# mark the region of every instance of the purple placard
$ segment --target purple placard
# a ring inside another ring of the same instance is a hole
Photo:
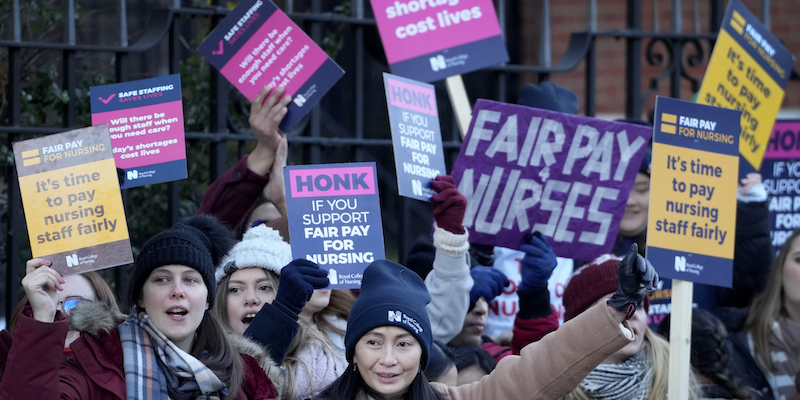
[[[116,167],[122,170],[122,181],[120,187],[124,189],[150,184],[172,181],[187,178],[186,152],[180,74],[174,74],[154,78],[90,87],[90,102],[92,113],[92,125],[108,124]]]
[[[772,133],[765,152],[761,170],[768,196],[770,215],[770,231],[772,243],[776,253],[795,229],[800,228],[800,120],[777,120],[772,129]]]
[[[248,100],[253,101],[258,93],[266,86],[285,86],[287,95],[294,96],[287,113],[279,127],[284,131],[290,130],[344,74],[343,70],[293,22],[269,0],[242,0],[197,48]]]
[[[371,0],[377,25],[392,73],[425,82],[440,80],[452,75],[468,73],[485,67],[508,61],[508,56],[497,19],[492,0],[429,1],[407,0]]]
[[[527,232],[539,231],[547,236],[557,255],[582,260],[590,260],[611,250],[635,176],[638,171],[652,133],[650,128],[632,124],[613,122],[480,99],[474,105],[470,128],[451,174],[459,183],[459,191],[467,197],[468,205],[463,225],[470,231],[470,242],[518,248]]]
[[[330,289],[353,288],[360,287],[363,271],[371,262],[385,257],[380,204],[377,188],[377,182],[374,163],[331,164],[295,166],[283,168],[286,187],[289,228],[293,257],[311,260],[329,272]]]

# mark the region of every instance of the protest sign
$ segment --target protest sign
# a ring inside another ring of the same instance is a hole
[[[430,202],[432,197],[436,192],[430,187],[430,182],[438,175],[446,175],[446,167],[444,158],[434,86],[385,73],[383,75],[391,128],[399,195]]]
[[[187,178],[186,152],[180,78],[179,73],[173,75],[94,87],[90,87],[90,100],[93,125],[108,124],[116,167],[123,170],[121,188],[128,188],[150,184],[183,179]]]
[[[133,262],[128,232],[107,125],[105,124],[13,143],[13,149],[20,188],[33,257],[40,257],[52,261],[52,267],[64,274],[75,274]]]
[[[538,230],[547,237],[557,255],[580,260],[592,260],[601,254],[610,252],[616,237],[627,199],[651,135],[651,128],[632,124],[613,122],[486,100],[478,100],[475,105],[470,129],[451,173],[459,184],[459,191],[469,200],[463,224],[469,230],[471,242],[518,249],[526,233]]]
[[[761,171],[768,197],[770,216],[770,229],[772,244],[776,253],[795,229],[800,228],[800,120],[775,121],[772,134],[765,153]]]
[[[452,75],[463,74],[489,66],[508,61],[508,56],[492,0],[436,0],[432,1],[416,0],[371,0],[378,29],[392,73],[425,82],[437,81]]]
[[[663,277],[727,287],[731,286],[733,253],[735,240],[736,198],[738,183],[739,125],[740,111],[707,106],[658,96],[656,103],[655,127],[651,176],[647,256]]]
[[[737,0],[731,0],[722,23],[697,99],[697,103],[739,110],[742,111],[739,142],[741,158],[739,177],[760,170],[762,160],[774,121],[780,108],[793,64],[792,56],[784,46]]]
[[[293,257],[309,259],[328,271],[331,289],[360,287],[363,271],[372,261],[385,258],[380,203],[377,187],[375,162],[365,163],[331,164],[292,166],[283,168],[286,185],[289,228]]]
[[[287,113],[278,128],[287,133],[322,97],[343,75],[344,71],[292,21],[269,0],[242,0],[219,24],[197,48],[221,74],[249,100],[253,101],[258,93],[267,86],[275,87],[282,86],[286,88],[285,95],[293,96],[293,102],[289,104]]]

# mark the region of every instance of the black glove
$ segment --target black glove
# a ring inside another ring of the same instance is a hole
[[[552,248],[546,238],[538,231],[532,234],[526,234],[525,243],[520,246],[520,250],[526,254],[520,262],[521,266],[521,282],[518,289],[524,290],[547,286],[547,282],[557,265],[557,260]]]
[[[488,302],[497,296],[502,293],[504,287],[509,286],[509,280],[502,272],[492,267],[481,266],[477,266],[470,269],[470,274],[473,280],[473,286],[470,292],[470,305],[469,309],[471,310],[477,301],[482,297]]]
[[[638,246],[635,242],[630,248],[626,256],[620,263],[618,269],[618,276],[619,282],[617,290],[608,302],[609,305],[621,314],[625,315],[626,319],[630,319],[644,298],[648,290],[653,290],[656,286],[659,280],[658,275],[651,263],[642,256],[638,254]]]
[[[313,289],[320,289],[329,286],[328,272],[319,268],[315,263],[305,259],[295,259],[285,266],[281,271],[278,288],[275,301],[278,302],[299,315],[306,303],[313,293]]]

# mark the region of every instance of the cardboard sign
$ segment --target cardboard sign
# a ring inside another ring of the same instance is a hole
[[[344,71],[293,22],[269,0],[242,0],[220,23],[197,48],[221,74],[251,102],[263,88],[285,86],[287,95],[293,96],[293,101],[288,107],[288,112],[278,128],[287,133],[322,97],[343,75]]]
[[[372,261],[385,258],[380,203],[377,187],[375,162],[364,163],[307,165],[284,167],[284,176],[286,185],[289,228],[293,257],[307,259],[328,270],[331,289],[360,287],[363,271]]]
[[[713,285],[730,287],[732,282],[732,261],[734,252],[736,219],[736,197],[738,185],[739,111],[706,106],[658,96],[656,103],[656,112],[652,161],[649,214],[647,236],[647,257],[657,269],[660,276]]]
[[[780,108],[793,64],[792,56],[784,46],[737,0],[730,1],[697,98],[698,103],[720,107],[741,110],[740,145],[740,154],[744,160],[740,164],[739,177],[760,170],[762,160],[774,121]]]
[[[767,146],[761,170],[768,196],[771,224],[771,231],[772,244],[776,253],[795,229],[800,228],[800,120],[775,121],[772,135]]]
[[[116,167],[123,170],[121,189],[188,178],[187,171],[180,75],[174,74],[167,76],[100,86],[90,87],[90,92],[92,115],[92,125],[108,124]]]
[[[431,197],[436,193],[430,186],[430,182],[438,175],[446,174],[446,170],[434,86],[393,75],[384,72],[383,76],[387,100],[394,152],[399,195],[425,201],[431,201]]]
[[[33,257],[40,257],[52,261],[52,267],[64,274],[75,274],[133,262],[128,232],[107,125],[96,126],[14,143],[13,147],[16,167]]]
[[[539,231],[547,237],[556,255],[581,260],[591,260],[604,253],[610,252],[616,237],[627,199],[646,150],[651,130],[644,126],[614,122],[479,99],[475,104],[471,125],[452,172],[468,204],[463,224],[469,231],[472,242],[518,249],[527,232]]]
[[[463,74],[509,60],[492,1],[488,0],[398,0],[370,0],[388,62],[392,73],[425,82],[437,81],[452,75]]]

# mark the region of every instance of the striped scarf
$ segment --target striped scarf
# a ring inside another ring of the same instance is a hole
[[[647,360],[648,354],[643,347],[633,356],[621,364],[601,364],[596,368],[580,383],[580,387],[590,398],[599,400],[630,399],[642,400],[647,398],[652,384],[653,376],[652,367],[648,365]]]
[[[152,322],[148,315],[134,306],[129,317],[119,327],[122,349],[127,396],[127,400],[165,400],[169,398],[177,400],[199,399],[210,400],[218,400],[228,394],[226,385],[203,363],[179,348],[165,336]]]

